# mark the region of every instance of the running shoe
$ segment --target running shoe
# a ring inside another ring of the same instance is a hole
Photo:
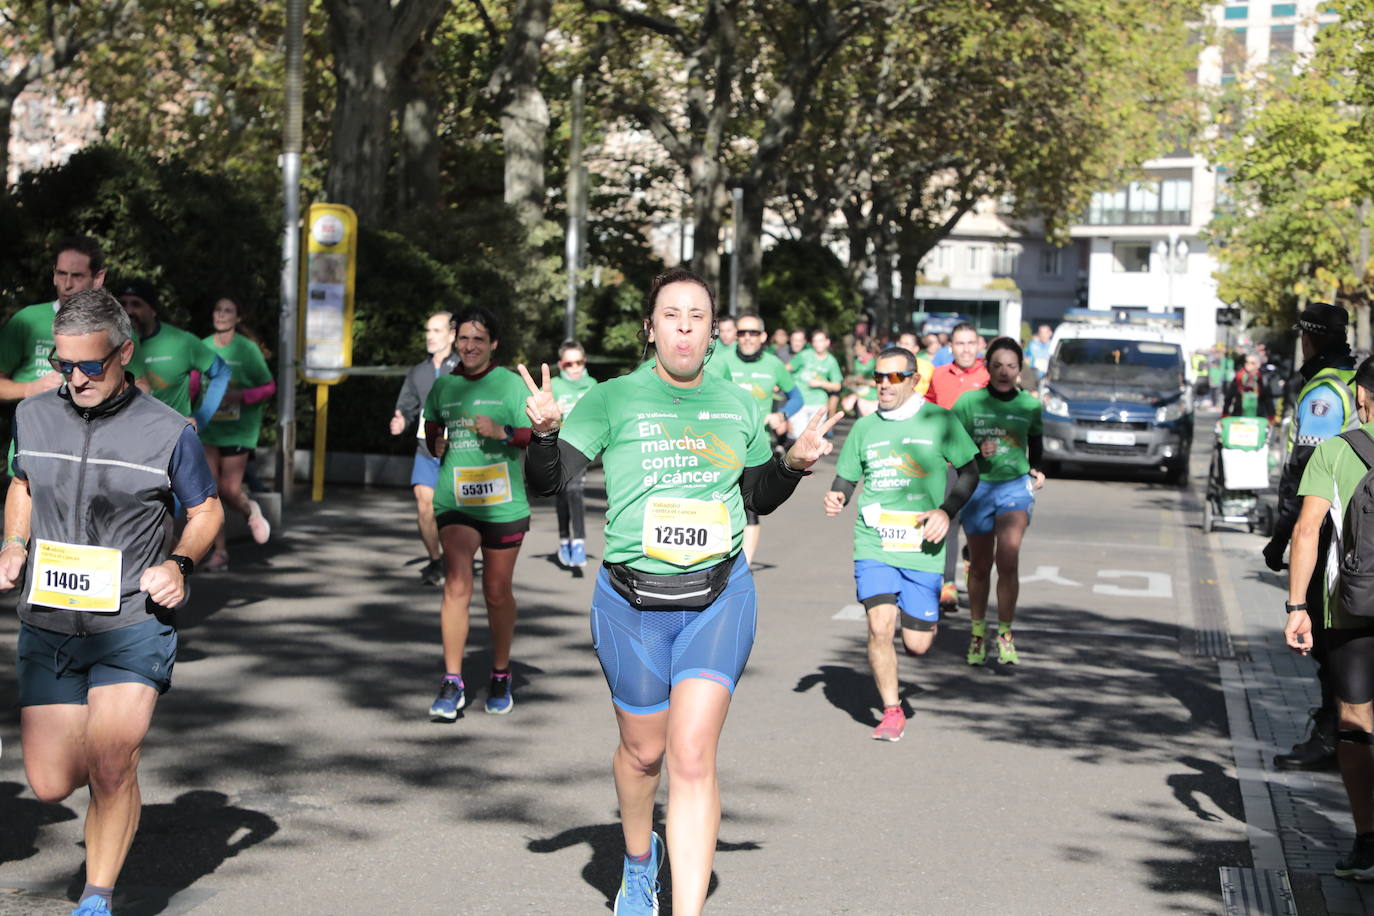
[[[657,877],[663,857],[663,845],[658,833],[651,833],[650,861],[642,865],[632,862],[626,857],[621,885],[613,906],[613,916],[655,916],[659,913],[658,894],[660,887]]]
[[[939,596],[939,609],[942,614],[949,614],[957,612],[958,608],[958,593],[956,584],[953,582],[945,582],[941,588]]]
[[[1011,632],[998,633],[997,639],[998,657],[999,663],[1006,664],[1019,664],[1019,658]]]
[[[566,541],[560,541],[558,552],[558,561],[560,565],[565,568],[571,568],[572,564],[572,557],[570,544]]]
[[[431,586],[439,586],[443,585],[445,578],[445,573],[444,562],[442,558],[430,560],[421,570],[420,575],[423,584]]]
[[[585,542],[579,539],[571,541],[571,565],[578,568],[582,568],[586,566],[586,555]]]
[[[1334,873],[1337,877],[1367,880],[1374,879],[1374,833],[1363,833],[1356,836],[1350,853],[1346,858],[1338,860],[1334,868]]]
[[[485,711],[490,714],[504,715],[509,713],[513,707],[512,684],[512,676],[510,672],[501,673],[493,672],[490,679],[489,692],[485,706]]]
[[[984,636],[975,635],[971,637],[966,657],[967,663],[972,666],[980,666],[985,663],[986,655],[986,640]]]
[[[206,562],[197,567],[203,572],[222,571],[228,569],[229,563],[227,551],[215,550]]]
[[[99,916],[112,913],[110,906],[104,898],[98,895],[92,894],[80,902],[76,908],[72,911],[71,916]]]
[[[431,721],[456,721],[458,711],[465,706],[465,695],[463,685],[455,681],[446,678],[442,681],[440,692],[429,709]]]
[[[882,719],[871,735],[874,740],[878,740],[895,742],[901,739],[906,722],[906,718],[900,705],[885,707]]]
[[[264,544],[269,541],[271,529],[270,524],[263,515],[259,503],[250,500],[250,512],[247,523],[253,540],[258,544]]]

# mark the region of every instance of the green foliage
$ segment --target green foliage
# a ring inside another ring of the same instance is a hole
[[[786,241],[765,252],[758,298],[759,309],[767,327],[802,328],[807,329],[824,328],[836,339],[853,330],[861,305],[861,296],[851,283],[842,263],[829,248],[814,243]]]

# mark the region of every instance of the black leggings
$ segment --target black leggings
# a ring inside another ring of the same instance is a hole
[[[585,508],[584,487],[586,475],[585,470],[568,481],[556,497],[556,508],[560,540],[570,539],[585,540]]]
[[[1374,626],[1355,629],[1326,630],[1325,637],[1330,679],[1337,698],[1346,703],[1356,705],[1374,701]]]

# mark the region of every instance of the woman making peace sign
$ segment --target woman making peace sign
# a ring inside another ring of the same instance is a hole
[[[613,766],[626,846],[625,874],[614,905],[618,916],[657,913],[657,875],[663,843],[652,831],[653,803],[665,755],[670,776],[667,833],[675,913],[692,916],[704,906],[720,819],[715,753],[732,694],[752,647],[757,601],[749,565],[740,555],[746,508],[765,515],[785,501],[809,468],[832,448],[824,436],[840,418],[817,415],[783,458],[774,458],[755,399],[725,379],[702,371],[714,339],[715,299],[702,279],[679,268],[658,276],[651,287],[643,316],[646,341],[655,357],[629,375],[601,384],[585,396],[564,426],[545,365],[540,385],[520,366],[530,393],[525,405],[534,433],[526,458],[526,477],[533,493],[550,496],[601,454],[608,493],[604,558],[592,601],[592,638],[611,690],[620,733]]]

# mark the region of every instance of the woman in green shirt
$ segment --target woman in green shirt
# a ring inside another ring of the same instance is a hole
[[[1021,347],[1015,340],[1002,336],[989,345],[985,361],[989,374],[988,387],[963,393],[952,409],[978,447],[979,485],[959,516],[968,539],[969,555],[968,588],[972,633],[966,661],[971,665],[983,665],[986,655],[986,617],[994,563],[997,569],[998,629],[997,642],[999,662],[1013,664],[1019,661],[1011,632],[1019,591],[1019,551],[1034,508],[1035,491],[1044,485],[1044,475],[1037,468],[1042,456],[1043,430],[1040,401],[1017,387],[1024,359]]]
[[[212,314],[214,333],[203,339],[230,368],[230,382],[217,411],[199,435],[224,505],[242,513],[247,520],[250,533],[256,543],[265,544],[270,536],[270,526],[257,503],[249,498],[242,485],[249,457],[258,445],[265,402],[276,393],[276,385],[261,348],[243,329],[244,311],[236,299],[225,296],[216,300]],[[228,568],[228,558],[225,534],[222,527],[216,538],[215,549],[203,568],[209,570]]]
[[[857,410],[858,417],[867,416],[878,409],[877,389],[872,380],[872,376],[876,363],[876,354],[871,340],[867,338],[857,338],[853,346],[853,372],[846,382],[846,393],[842,401],[841,408],[847,413]]]
[[[559,531],[559,563],[566,568],[582,568],[586,566],[584,473],[569,482],[557,496],[556,513]],[[587,373],[585,350],[575,340],[567,340],[559,348],[559,374],[552,379],[552,391],[565,418],[575,406],[598,382]]]

